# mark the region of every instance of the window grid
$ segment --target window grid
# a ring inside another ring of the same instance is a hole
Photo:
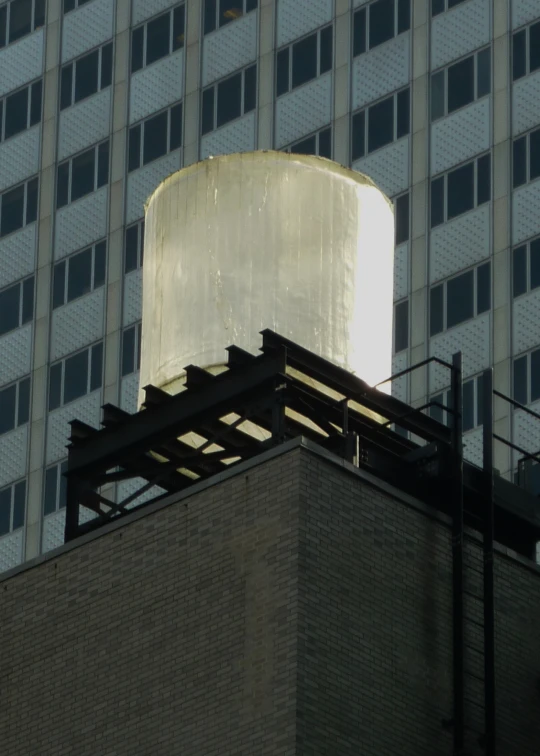
[[[149,20],[132,30],[131,39],[131,74],[169,55],[184,46],[185,38],[185,4],[181,4]],[[164,34],[164,27],[166,23],[168,32]]]
[[[407,87],[356,112],[352,115],[351,148],[352,161],[355,161],[402,138],[410,133],[410,89]],[[392,120],[384,114],[382,120],[380,114],[387,110]]]
[[[68,356],[50,366],[49,375],[49,396],[48,407],[50,411],[70,403],[102,387],[103,375],[103,342],[99,341],[93,345]],[[66,377],[66,373],[74,370],[74,379],[71,383]],[[80,375],[75,375],[78,369]]]
[[[409,240],[410,232],[410,204],[409,191],[393,199],[394,201],[395,229],[395,244],[398,245],[403,243]]]
[[[204,5],[204,35],[208,34],[241,17],[258,8],[258,0],[205,0]]]
[[[106,241],[103,240],[62,260],[54,266],[53,278],[52,307],[55,309],[99,288],[105,284],[106,272]]]
[[[462,429],[464,433],[473,429],[479,427],[483,424],[483,374],[480,374],[463,382],[462,389]],[[450,388],[431,396],[430,401],[443,406],[430,406],[429,411],[431,417],[446,426],[451,427],[453,420],[453,416],[450,412],[446,412],[442,407],[446,407],[451,409],[452,405]]]
[[[125,231],[124,258],[124,272],[128,273],[141,267],[143,263],[144,249],[144,218],[127,227]]]
[[[406,299],[394,305],[394,355],[408,348],[409,344],[409,303],[408,299]]]
[[[0,435],[7,433],[23,425],[27,424],[29,420],[30,398],[30,378],[26,377],[0,389]]]
[[[183,106],[181,102],[174,106],[154,114],[143,121],[133,126],[129,130],[128,157],[128,173],[161,157],[182,146],[182,130]],[[151,132],[153,125],[166,114],[166,130],[165,139],[162,145],[158,145],[158,141]],[[145,155],[146,147],[151,144],[153,151],[147,160]]]
[[[513,250],[513,258],[512,262],[513,272],[513,297],[515,298],[523,294],[528,293],[540,287],[540,236],[517,247]]]
[[[442,175],[431,179],[430,194],[430,213],[431,229],[480,206],[491,200],[491,156],[489,152],[480,157],[456,167]],[[458,192],[460,183],[464,184],[462,193]]]
[[[331,159],[332,157],[332,131],[331,126],[318,131],[299,140],[287,147],[282,149],[289,154],[297,154],[314,155]]]
[[[0,536],[13,532],[24,526],[25,522],[26,508],[26,479],[11,484],[0,490]]]
[[[482,98],[491,92],[491,47],[488,46],[477,52],[451,64],[441,70],[431,73],[431,122],[436,121]],[[461,73],[466,66],[471,67],[472,79],[465,83]],[[469,92],[467,93],[466,83],[468,83]],[[456,101],[451,103],[451,99]]]
[[[392,39],[410,29],[411,7],[411,0],[377,0],[353,12],[353,57],[360,55]]]
[[[513,368],[513,396],[514,400],[524,405],[532,404],[540,399],[540,348],[536,348],[525,354],[519,356],[514,359]]]
[[[524,184],[531,182],[540,177],[540,128],[536,128],[528,133],[519,137],[513,141],[513,158],[512,162],[513,188],[516,188]]]
[[[0,238],[16,231],[31,223],[36,221],[37,217],[38,193],[38,177],[27,180],[23,183],[5,190],[0,196]]]
[[[123,330],[122,339],[121,368],[121,375],[124,377],[138,371],[140,368],[141,350],[142,324],[138,323]]]
[[[65,508],[67,496],[67,481],[65,477],[65,472],[67,472],[67,459],[46,469],[45,474],[43,508],[43,512],[44,516],[54,513]]]
[[[9,93],[0,99],[0,142],[10,138],[24,131],[41,122],[42,118],[42,78],[24,87]]]
[[[64,14],[69,12],[86,4],[91,0],[64,0],[63,5],[63,10]]]
[[[431,13],[432,17],[451,9],[456,6],[466,1],[464,0],[431,0]]]
[[[515,81],[535,71],[540,69],[540,21],[537,21],[524,28],[513,33],[512,40],[512,79]]]
[[[30,276],[18,282],[7,287],[0,291],[0,336],[5,334],[20,327],[33,319],[34,307],[34,276]]]
[[[276,98],[287,93],[332,70],[333,50],[333,25],[329,24],[314,32],[299,39],[276,52]],[[308,56],[302,52],[301,47],[312,41],[315,42],[316,51],[315,60],[310,60]],[[308,70],[306,65],[311,62],[311,71]],[[301,79],[295,83],[295,77]],[[297,55],[299,49],[301,53]]]
[[[0,7],[0,49],[30,34],[37,29],[43,27],[45,23],[45,0],[31,0],[31,10],[29,18],[25,14],[25,0],[13,0]]]
[[[108,183],[109,177],[109,139],[78,154],[59,164],[57,171],[57,188],[56,205],[58,209],[97,190]],[[92,160],[92,170],[84,177],[86,186],[82,180],[85,160]],[[91,181],[87,181],[90,173]],[[73,176],[76,169],[77,175]]]
[[[256,109],[256,90],[257,66],[254,64],[223,79],[202,91],[202,106],[201,131],[203,136]],[[222,94],[223,88],[231,85],[237,80],[240,88],[238,112],[232,113],[223,112],[220,108],[221,103],[226,101]]]
[[[491,263],[487,262],[462,272],[430,288],[430,336],[436,335],[461,324],[491,309]]]
[[[60,77],[60,110],[63,110],[111,86],[112,82],[113,48],[114,43],[110,42],[81,56],[62,67]],[[91,62],[95,68],[95,86],[83,88],[84,76],[89,73],[81,67]]]

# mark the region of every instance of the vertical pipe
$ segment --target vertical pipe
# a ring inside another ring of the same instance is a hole
[[[486,488],[484,533],[483,538],[483,557],[484,642],[485,715],[485,722],[486,756],[495,756],[496,752],[495,656],[494,621],[494,561],[493,557],[494,529],[493,429],[493,373],[491,368],[484,372],[483,377],[483,466]]]
[[[452,471],[453,475],[452,538],[453,589],[453,687],[454,709],[454,755],[462,754],[464,750],[464,641],[463,580],[463,466],[462,443],[462,360],[461,351],[453,355],[452,364],[451,394],[453,415],[452,432]]]

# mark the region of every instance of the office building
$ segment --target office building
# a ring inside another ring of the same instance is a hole
[[[463,351],[465,456],[473,462],[481,461],[481,370],[493,364],[496,389],[533,408],[540,398],[540,14],[536,0],[206,0],[11,0],[0,4],[0,565],[5,570],[59,545],[63,539],[65,492],[62,476],[70,419],[77,418],[97,428],[104,402],[136,410],[140,337],[144,201],[165,175],[210,155],[263,148],[315,153],[367,173],[396,203],[394,373],[433,355],[448,359],[458,348]],[[540,420],[497,400],[496,431],[530,453],[540,450]],[[430,397],[446,397],[449,387],[445,372],[430,367],[393,382],[394,394],[420,407]],[[498,446],[495,466],[508,477],[515,471],[518,455]]]

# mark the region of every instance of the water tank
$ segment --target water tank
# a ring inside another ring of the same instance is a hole
[[[151,384],[173,393],[180,389],[185,366],[192,364],[218,371],[226,360],[225,348],[232,343],[257,355],[261,342],[260,331],[269,328],[358,375],[372,385],[391,375],[394,228],[393,205],[368,177],[322,158],[268,151],[213,157],[172,174],[153,192],[146,205],[145,250],[143,273],[143,315],[140,386]]]

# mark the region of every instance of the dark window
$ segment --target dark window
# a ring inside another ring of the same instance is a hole
[[[533,402],[540,398],[540,350],[536,350],[530,354],[531,368],[531,394],[530,401]]]
[[[445,0],[431,0],[431,11],[433,17],[445,11]]]
[[[407,193],[397,198],[395,202],[395,226],[396,244],[401,244],[409,239],[409,194]]]
[[[480,98],[490,93],[491,89],[491,48],[488,48],[481,51],[477,54],[477,97]]]
[[[30,401],[30,378],[25,379],[20,381],[18,387],[18,410],[17,425],[19,426],[25,424],[29,421]]]
[[[529,148],[530,152],[529,161],[529,169],[530,171],[529,180],[534,180],[540,176],[540,128],[530,133],[529,140]]]
[[[513,253],[513,296],[515,297],[527,292],[527,282],[526,247],[522,246],[515,249]]]
[[[48,409],[53,410],[61,406],[62,370],[62,363],[58,363],[50,367],[49,378],[49,398]]]
[[[352,123],[352,159],[353,161],[364,156],[365,152],[365,111],[361,111],[353,116]]]
[[[70,106],[72,102],[73,71],[73,65],[70,64],[61,69],[60,102],[60,110],[64,109]]]
[[[369,108],[368,119],[368,152],[372,152],[392,142],[394,138],[394,98],[391,97]]]
[[[26,484],[24,480],[14,486],[13,520],[12,530],[15,530],[23,526],[25,521],[26,491]]]
[[[30,122],[30,126],[33,126],[41,121],[42,105],[42,82],[41,80],[31,85],[31,101]]]
[[[75,66],[75,90],[74,101],[77,102],[93,94],[98,91],[98,78],[99,52],[96,50],[76,61]]]
[[[177,105],[172,107],[171,110],[170,137],[170,150],[178,149],[182,143],[182,104]]]
[[[397,33],[399,34],[406,31],[410,29],[410,23],[411,13],[410,0],[398,0],[398,26]]]
[[[125,273],[135,270],[142,264],[142,259],[144,236],[144,221],[140,221],[126,229],[125,240],[125,260],[124,267]]]
[[[477,159],[477,204],[478,206],[486,202],[489,202],[491,198],[491,161],[489,153]]]
[[[101,65],[100,88],[103,89],[111,85],[112,81],[112,43],[110,43],[101,48]]]
[[[12,488],[8,487],[0,491],[0,536],[9,533],[11,528],[11,508]]]
[[[522,30],[514,34],[512,40],[512,72],[513,80],[516,80],[526,75],[526,30]]]
[[[71,196],[71,201],[74,201],[90,193],[94,190],[95,180],[95,148],[93,148],[72,159]]]
[[[440,177],[431,181],[431,226],[432,228],[443,223],[444,221],[444,177]]]
[[[216,26],[216,22],[217,0],[205,0],[204,11],[204,34],[207,34],[215,30]]]
[[[527,356],[525,355],[514,360],[513,379],[513,396],[514,400],[524,405],[528,404],[527,379]]]
[[[122,340],[122,349],[121,372],[122,376],[135,372],[135,328],[132,327],[124,330]]]
[[[28,96],[29,92],[27,87],[7,97],[5,101],[5,126],[4,133],[6,139],[26,129],[28,121]]]
[[[128,159],[128,171],[132,171],[140,167],[141,153],[141,125],[136,125],[129,130]]]
[[[146,120],[144,126],[143,155],[143,163],[146,164],[166,154],[168,145],[167,142],[168,116],[168,110]]]
[[[366,43],[366,9],[362,8],[354,14],[353,21],[353,56],[356,56],[365,52],[367,48]]]
[[[328,26],[320,31],[320,59],[319,72],[321,75],[332,69],[333,61],[333,26]]]
[[[184,46],[185,38],[185,6],[176,7],[173,12],[173,51],[176,51]]]
[[[24,324],[32,320],[34,311],[34,276],[28,278],[23,282],[22,291],[22,303],[21,324]]]
[[[144,51],[144,27],[140,27],[132,32],[131,59],[131,72],[135,72],[143,68],[144,63],[144,59],[143,55]]]
[[[531,290],[540,287],[540,238],[530,242],[530,286]]]
[[[408,88],[398,93],[397,98],[397,125],[396,138],[398,139],[408,134],[410,129],[410,93]]]
[[[239,73],[219,83],[217,87],[217,128],[227,123],[241,115],[241,98],[242,78],[240,73]]]
[[[319,156],[331,159],[332,155],[331,134],[331,129],[329,128],[324,130],[319,133]]]
[[[315,134],[314,135],[294,144],[291,149],[291,152],[296,154],[315,155],[317,151],[316,138]]]
[[[0,7],[0,48],[6,45],[7,27],[7,5],[5,5]]]
[[[474,55],[453,65],[448,68],[448,113],[450,113],[474,100]]]
[[[0,236],[4,236],[24,226],[24,203],[25,187],[23,185],[4,193],[1,198],[0,231]]]
[[[62,261],[54,266],[53,281],[53,309],[63,305],[65,301],[66,261]]]
[[[527,182],[527,163],[526,156],[527,150],[526,137],[522,137],[513,141],[513,187],[515,188]]]
[[[71,257],[69,261],[68,289],[67,296],[67,300],[71,301],[91,291],[92,287],[92,277],[91,273],[92,267],[92,249],[89,248]]]
[[[20,284],[18,283],[3,290],[0,294],[0,336],[20,326]]]
[[[276,95],[279,96],[287,92],[289,88],[289,49],[288,47],[278,52],[277,56],[276,87]]]
[[[109,140],[99,145],[98,150],[98,159],[97,182],[97,189],[108,183],[109,163]]]
[[[67,204],[69,200],[69,163],[65,163],[58,166],[57,177],[57,208],[61,208]]]
[[[476,271],[477,279],[477,300],[476,313],[477,315],[487,311],[491,308],[491,291],[490,268],[490,263],[488,262],[478,267]]]
[[[27,35],[32,31],[31,21],[32,11],[32,0],[13,0],[10,6],[10,17],[9,40],[10,43]]]
[[[92,347],[91,352],[91,364],[90,387],[90,391],[94,391],[102,386],[103,358],[103,344],[100,342]]]
[[[64,380],[63,403],[66,404],[74,400],[83,396],[87,393],[88,375],[88,360],[89,354],[87,349],[66,359],[64,366]]]
[[[441,283],[440,285],[433,287],[430,292],[430,335],[432,336],[443,331],[444,327],[443,312],[443,286]]]
[[[394,0],[377,0],[369,6],[369,46],[370,50],[394,37]]]
[[[474,380],[463,382],[462,393],[462,428],[463,432],[470,430],[475,426],[474,417]]]
[[[16,425],[16,397],[17,389],[16,384],[0,390],[0,434],[4,434],[14,429]]]
[[[317,34],[314,34],[292,45],[292,88],[297,87],[313,79],[317,76]]]
[[[212,131],[214,127],[214,88],[212,88],[205,90],[202,97],[202,133],[203,135]]]
[[[431,118],[433,121],[444,116],[445,114],[445,71],[441,71],[434,74],[431,78]]]
[[[396,305],[394,311],[394,351],[397,353],[408,347],[409,321],[408,301],[404,301]]]
[[[46,470],[45,475],[44,496],[43,503],[44,515],[52,513],[56,511],[57,503],[58,480],[59,474],[59,465],[56,465]]]
[[[257,68],[255,64],[245,70],[244,75],[244,114],[254,110],[256,106],[256,94],[257,82],[256,84]]]
[[[447,282],[447,329],[475,316],[474,315],[474,272],[472,270],[451,279]]]
[[[529,67],[530,73],[540,69],[540,22],[535,22],[529,29]]]
[[[168,55],[170,51],[170,14],[169,12],[147,23],[146,44],[146,66]]]
[[[94,252],[94,289],[104,285],[106,276],[106,242],[103,241],[95,245]]]
[[[218,25],[221,27],[239,18],[258,7],[258,0],[205,0],[204,5],[204,34],[207,34],[215,30]]]
[[[448,173],[447,180],[447,217],[450,219],[470,210],[474,207],[474,163],[470,163]]]

